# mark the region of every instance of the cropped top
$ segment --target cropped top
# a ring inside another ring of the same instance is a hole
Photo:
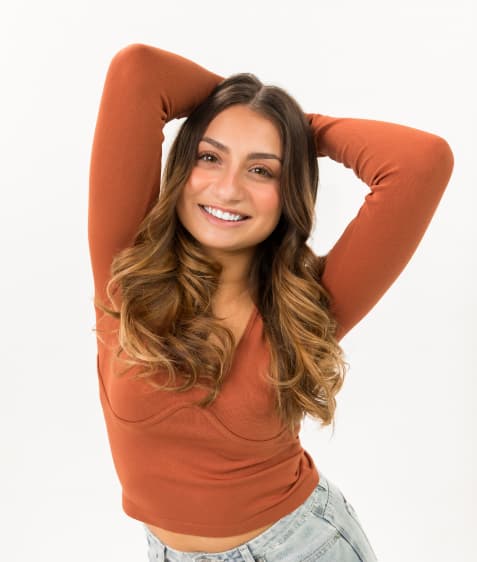
[[[255,305],[245,331],[235,351],[232,367],[216,400],[204,410],[192,404],[205,396],[203,389],[194,388],[185,393],[159,392],[142,380],[133,380],[134,368],[121,378],[112,375],[113,336],[100,335],[106,342],[97,341],[97,369],[99,393],[114,465],[122,488],[122,508],[132,518],[176,532],[211,537],[239,535],[274,522],[297,508],[310,495],[320,478],[313,459],[300,443],[298,426],[294,434],[282,427],[273,413],[273,395],[263,376],[270,359],[261,316]],[[331,311],[338,322],[338,341],[365,316],[396,279],[414,253],[438,205],[452,173],[454,161],[450,146],[442,137],[407,126],[375,120],[305,113],[313,132],[317,157],[328,157],[350,169],[370,188],[359,210],[327,255],[321,281],[331,295]],[[206,98],[223,78],[190,60],[157,47],[134,42],[116,52],[107,71],[93,138],[90,166],[88,213],[88,238],[95,293],[107,303],[105,289],[113,256],[132,243],[137,227],[156,201],[160,189],[163,128],[169,120],[185,117]],[[117,321],[95,307],[97,329],[112,329]]]

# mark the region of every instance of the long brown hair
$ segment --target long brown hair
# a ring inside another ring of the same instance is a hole
[[[153,387],[163,391],[185,391],[195,385],[211,391],[198,405],[205,408],[214,401],[230,368],[235,344],[233,332],[218,322],[211,305],[222,267],[205,252],[198,241],[183,227],[176,214],[176,202],[195,164],[198,144],[211,120],[223,110],[235,104],[242,104],[272,121],[280,133],[283,151],[281,182],[282,215],[274,231],[257,246],[250,273],[250,285],[254,290],[270,350],[270,372],[267,379],[276,389],[276,412],[292,432],[307,413],[327,425],[333,421],[336,405],[335,396],[342,386],[347,365],[343,351],[335,337],[337,325],[329,310],[330,296],[320,282],[326,256],[317,256],[306,243],[313,229],[319,176],[313,133],[300,106],[284,89],[271,85],[265,85],[252,73],[237,73],[222,81],[182,124],[169,152],[163,175],[159,198],[139,226],[132,245],[117,253],[112,261],[111,277],[105,290],[113,309],[95,299],[95,306],[119,320],[117,358],[124,350],[130,358],[120,358],[126,363],[145,367],[137,376],[146,378]],[[163,386],[151,379],[158,369],[168,372],[168,381]],[[168,386],[180,375],[184,382],[183,386]],[[119,306],[114,301],[114,294],[118,289],[120,293]]]

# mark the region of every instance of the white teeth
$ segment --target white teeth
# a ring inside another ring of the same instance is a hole
[[[223,212],[217,209],[210,207],[204,206],[203,208],[210,214],[211,214],[225,220],[237,221],[243,218],[241,215],[235,215],[227,212]]]

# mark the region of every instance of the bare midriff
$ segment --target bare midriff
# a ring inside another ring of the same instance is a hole
[[[147,524],[147,526],[152,533],[159,538],[162,543],[169,547],[179,551],[188,552],[200,551],[204,552],[215,553],[232,549],[254,538],[272,526],[274,523],[267,525],[243,534],[227,537],[207,537],[183,534],[172,532],[153,525]]]

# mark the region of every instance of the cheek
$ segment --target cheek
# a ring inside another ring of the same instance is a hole
[[[179,196],[176,203],[176,212],[179,219],[182,223],[187,222],[188,207],[188,203],[190,199],[191,195],[191,188],[188,182],[183,187]]]
[[[188,196],[192,196],[198,193],[207,185],[208,181],[208,176],[206,172],[202,171],[198,168],[193,169],[185,186],[184,185],[184,190]]]
[[[181,191],[181,193],[177,200],[177,209],[184,210],[190,201],[199,191],[197,183],[191,175],[188,180],[184,185]]]
[[[275,216],[281,214],[281,201],[280,194],[278,188],[260,196],[259,204],[262,211]]]

